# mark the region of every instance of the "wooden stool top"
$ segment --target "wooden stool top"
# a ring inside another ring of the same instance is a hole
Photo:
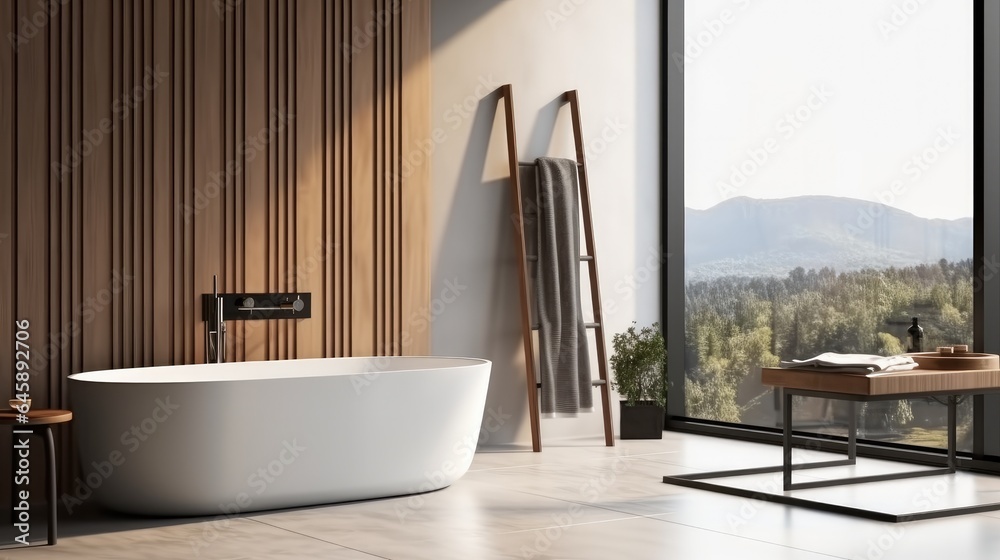
[[[72,412],[67,410],[47,409],[32,409],[25,415],[29,418],[27,422],[20,422],[17,418],[19,413],[13,410],[0,412],[0,425],[23,426],[30,426],[48,424],[56,424],[68,422],[72,419]]]

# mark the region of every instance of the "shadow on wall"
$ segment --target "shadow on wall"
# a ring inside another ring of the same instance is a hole
[[[431,47],[432,51],[444,44],[454,36],[466,31],[471,24],[485,16],[490,11],[502,4],[504,0],[453,0],[449,1],[435,0],[447,6],[448,18],[442,18],[435,21]]]
[[[526,389],[523,371],[523,362],[520,338],[519,295],[517,289],[514,249],[508,224],[512,209],[507,179],[483,180],[494,124],[498,111],[502,111],[499,92],[495,91],[480,99],[472,117],[470,133],[451,201],[449,215],[441,217],[447,225],[437,251],[445,279],[457,270],[461,282],[467,284],[469,296],[458,303],[452,310],[437,317],[433,332],[437,339],[434,352],[486,357],[493,362],[485,414],[492,410],[504,421],[485,426],[480,435],[480,447],[515,440],[526,421]]]

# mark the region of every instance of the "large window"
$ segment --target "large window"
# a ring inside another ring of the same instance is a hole
[[[977,198],[976,3],[972,0],[941,2],[850,0],[684,0],[682,41],[675,35],[664,57],[682,84],[682,99],[667,107],[669,130],[683,116],[682,131],[670,131],[671,166],[683,161],[682,197],[675,174],[669,195],[676,216],[678,199],[683,200],[683,228],[668,229],[668,247],[682,249],[683,259],[669,264],[666,325],[671,342],[670,377],[674,391],[668,412],[674,417],[764,428],[778,427],[780,399],[760,383],[760,367],[777,365],[779,359],[806,358],[827,351],[889,355],[908,351],[906,330],[917,316],[925,332],[924,349],[956,343],[974,345],[976,291],[983,288],[974,245],[974,218]],[[928,447],[945,447],[945,407],[932,399],[865,404],[859,417],[862,438]],[[846,423],[846,407],[835,401],[805,399],[796,406],[796,425],[838,434]],[[973,400],[960,406],[960,449],[973,450]]]

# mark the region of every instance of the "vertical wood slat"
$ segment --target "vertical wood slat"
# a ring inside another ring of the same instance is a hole
[[[401,156],[427,135],[426,50],[409,48],[429,41],[427,0],[399,4],[386,0],[245,0],[236,4],[180,0],[66,0],[32,41],[0,54],[0,75],[13,77],[0,83],[0,171],[8,179],[0,188],[0,266],[0,338],[11,338],[14,317],[31,318],[33,340],[56,345],[31,392],[46,406],[70,406],[66,377],[77,371],[203,361],[204,355],[200,295],[211,290],[211,275],[218,273],[227,291],[311,291],[314,308],[311,320],[230,324],[230,359],[419,353],[429,332],[409,332],[405,319],[427,300],[426,225],[426,168],[404,178]],[[0,30],[17,31],[16,22],[44,6],[32,0],[15,0],[0,7]],[[73,474],[73,456],[59,434],[64,477]],[[63,174],[52,172],[50,163],[76,158]],[[148,89],[144,81],[151,75],[162,76]],[[5,386],[12,386],[12,374],[0,373]]]
[[[429,333],[414,326],[413,318],[428,310],[430,289],[429,248],[427,226],[429,222],[428,207],[430,176],[429,165],[411,165],[402,176],[400,189],[402,213],[400,217],[401,237],[401,315],[403,322],[401,329],[402,354],[420,355],[429,352]],[[429,77],[430,53],[430,0],[413,0],[400,4],[402,21],[401,34],[401,58],[402,92],[401,113],[406,116],[401,125],[401,154],[415,154],[421,141],[431,137],[430,114],[426,108],[430,106],[430,81]]]
[[[392,18],[392,31],[389,35],[392,40],[393,119],[390,125],[393,137],[392,150],[392,196],[393,254],[392,269],[389,274],[392,279],[392,306],[395,311],[393,316],[392,331],[395,337],[392,354],[398,354],[402,352],[403,337],[400,331],[403,327],[402,306],[402,277],[401,273],[402,251],[401,219],[402,215],[400,201],[402,194],[402,161],[403,157],[401,100],[402,96],[402,77],[400,61],[400,40],[402,36],[402,30],[399,12],[395,11]]]
[[[281,272],[286,262],[287,240],[286,206],[287,202],[287,128],[277,135],[277,164],[275,222],[276,245],[275,260],[275,277],[274,292],[285,292],[284,276]],[[277,104],[279,110],[290,112],[288,97],[288,75],[287,52],[288,43],[287,24],[288,2],[279,2],[276,7],[277,15],[275,40],[276,44]],[[277,359],[287,359],[287,324],[283,320],[275,325],[277,333]]]
[[[341,1],[333,6],[333,13],[329,18],[329,33],[333,39],[328,51],[331,72],[329,97],[331,131],[326,134],[328,138],[332,136],[330,181],[332,186],[332,196],[328,206],[330,214],[330,229],[327,238],[334,248],[334,252],[330,269],[331,277],[330,287],[334,301],[331,306],[332,356],[347,356],[346,344],[345,308],[344,261],[345,243],[342,233],[344,228],[343,223],[344,193],[347,188],[345,177],[345,126],[344,112],[347,84],[345,77],[346,62],[342,51],[338,47],[347,43],[343,32],[347,5]]]
[[[201,315],[197,312],[195,276],[196,272],[195,225],[200,221],[207,219],[204,215],[209,208],[201,208],[195,201],[196,176],[195,161],[196,122],[195,115],[195,34],[195,3],[191,0],[183,0],[184,12],[184,60],[183,64],[184,80],[184,136],[183,140],[184,160],[184,183],[182,195],[186,206],[195,209],[189,222],[185,221],[183,233],[184,243],[182,255],[184,262],[183,280],[184,288],[182,303],[184,313],[182,326],[185,336],[185,362],[194,362],[197,356],[204,356],[203,339],[204,325],[199,320]],[[199,52],[199,67],[202,62]],[[195,329],[189,328],[192,324],[196,325]]]
[[[189,300],[198,329],[194,342],[196,356],[205,356],[204,323],[200,320],[199,295],[213,292],[213,275],[218,275],[218,284],[221,292],[229,281],[225,278],[224,255],[221,224],[225,223],[225,188],[228,182],[224,170],[225,165],[222,145],[225,127],[223,104],[225,75],[223,71],[224,19],[219,17],[211,2],[194,2],[193,49],[197,55],[193,70],[194,122],[200,124],[193,129],[193,140],[197,155],[193,158],[192,195],[196,203],[203,201],[204,209],[194,216],[193,239],[197,240],[194,255],[193,285],[194,291]]]
[[[128,363],[134,368],[142,365],[142,325],[145,312],[142,300],[142,286],[144,282],[142,267],[142,249],[144,242],[141,222],[144,212],[142,195],[143,183],[142,140],[144,115],[146,105],[142,85],[143,52],[142,47],[142,0],[133,0],[131,12],[131,33],[126,45],[130,52],[131,70],[129,79],[125,84],[125,105],[123,111],[131,121],[124,140],[130,143],[129,156],[132,161],[126,209],[128,220],[124,235],[131,236],[127,243],[131,253],[126,255],[129,261],[123,276],[125,283],[124,296],[126,300],[126,325],[129,330],[126,337],[127,343],[125,350]]]
[[[152,336],[154,321],[154,302],[164,298],[154,298],[153,283],[156,279],[153,273],[153,266],[155,261],[154,240],[160,238],[155,233],[153,214],[155,206],[154,201],[153,145],[156,89],[163,84],[158,69],[154,62],[154,39],[153,29],[154,5],[153,0],[143,0],[143,53],[144,67],[143,86],[146,86],[146,74],[151,75],[155,88],[147,93],[144,110],[143,139],[143,216],[142,220],[143,258],[143,290],[142,305],[144,312],[142,346],[143,366],[151,366],[154,362],[154,352],[153,348],[156,338]]]
[[[392,239],[393,257],[392,268],[389,274],[393,285],[393,307],[394,311],[391,331],[394,335],[393,354],[400,354],[402,350],[402,320],[401,291],[402,287],[401,268],[401,219],[400,208],[402,161],[403,155],[401,129],[402,116],[400,103],[402,98],[401,61],[401,22],[398,10],[394,9],[392,17],[392,31],[390,35],[393,43],[392,56],[392,66],[393,94],[392,98],[393,114],[392,130],[394,151],[390,154],[392,166]]]
[[[134,238],[132,242],[132,279],[129,283],[133,310],[132,321],[132,367],[140,367],[145,364],[143,338],[145,318],[148,311],[144,305],[144,288],[146,281],[144,270],[144,259],[145,237],[143,227],[145,215],[145,164],[144,157],[145,147],[144,140],[147,109],[149,105],[146,91],[143,84],[143,69],[145,62],[144,11],[144,0],[136,0],[133,9],[133,62],[132,83],[135,106],[133,110],[133,182],[131,231]]]
[[[375,50],[370,44],[365,48],[355,49],[351,58],[351,104],[350,108],[351,130],[351,182],[352,190],[350,209],[351,230],[349,256],[351,283],[350,291],[351,305],[350,329],[352,341],[351,355],[372,355],[375,351],[375,279],[374,230],[375,152],[375,87],[373,76],[376,66]],[[352,32],[361,35],[375,10],[375,0],[358,0],[352,3]],[[367,184],[367,189],[354,187]]]
[[[297,290],[296,281],[297,227],[297,187],[296,183],[297,155],[297,123],[295,119],[290,121],[286,136],[287,140],[286,195],[286,261],[284,268],[286,281],[284,291],[293,292]],[[298,115],[297,87],[297,48],[298,26],[297,22],[298,0],[288,0],[288,13],[286,19],[288,47],[287,54],[287,78],[288,90],[287,97],[290,115]],[[287,330],[287,358],[298,358],[296,336],[297,321],[281,321]]]
[[[170,168],[174,186],[171,209],[177,208],[182,210],[173,212],[172,252],[173,256],[172,277],[173,294],[171,300],[182,304],[173,306],[173,363],[184,363],[187,358],[186,348],[187,336],[187,306],[183,304],[186,293],[186,241],[185,236],[187,225],[193,218],[194,208],[188,204],[184,195],[187,175],[185,164],[186,156],[187,121],[185,104],[186,94],[186,9],[186,2],[175,2],[172,17],[172,78],[171,113],[173,122],[172,127],[172,151],[170,161]]]
[[[121,128],[115,121],[116,116],[113,109],[113,101],[122,95],[123,52],[122,43],[123,26],[122,18],[123,0],[112,0],[111,41],[111,84],[110,97],[112,104],[108,109],[109,136],[111,165],[111,180],[109,196],[111,228],[108,238],[111,254],[111,267],[107,274],[105,282],[95,287],[95,293],[99,292],[109,285],[114,272],[121,270],[122,241],[121,230],[121,200],[124,189],[122,185]],[[122,329],[121,322],[122,312],[120,299],[112,297],[110,301],[110,311],[112,358],[112,368],[122,368]]]
[[[59,77],[58,72],[59,34],[54,32],[42,33],[38,40],[47,42],[46,63],[42,68],[47,75],[48,84],[45,101],[45,118],[37,124],[44,124],[44,138],[46,143],[45,160],[46,165],[45,182],[34,185],[36,189],[48,190],[45,221],[47,233],[47,245],[43,254],[47,261],[48,272],[53,276],[59,275],[58,244],[60,237],[59,206],[60,198],[57,192],[58,182],[48,166],[48,162],[53,160],[58,150],[57,141],[59,134]],[[47,323],[55,327],[58,323],[59,303],[52,285],[46,282],[44,307],[47,313]],[[34,343],[37,352],[42,352],[49,341],[48,333],[37,333]],[[53,352],[46,360],[46,367],[51,371],[55,372],[59,370],[59,353]],[[56,389],[51,383],[46,400],[49,403],[55,403]],[[56,26],[57,22],[50,16],[49,25]]]
[[[245,169],[246,165],[245,118],[245,51],[244,46],[245,8],[242,3],[237,5],[234,17],[234,55],[233,59],[234,69],[234,159],[239,165],[234,181],[235,196],[234,205],[233,244],[229,249],[233,257],[234,291],[245,291],[245,276],[240,272],[244,270],[245,208],[246,184]],[[236,343],[234,347],[236,361],[246,361],[245,340],[245,322],[235,324]]]
[[[281,144],[280,140],[281,132],[275,131],[268,149],[269,162],[268,171],[268,252],[267,257],[268,283],[268,292],[277,292],[278,254],[278,232],[277,221],[278,201],[277,186],[279,174],[278,160]],[[268,0],[268,28],[267,32],[268,60],[267,86],[268,90],[268,106],[269,114],[285,113],[285,108],[281,106],[278,100],[278,83],[280,76],[278,69],[278,0]],[[279,359],[278,348],[278,327],[270,320],[267,324],[267,336],[268,346],[267,359]]]
[[[375,280],[377,294],[376,309],[376,353],[380,355],[391,354],[389,347],[391,339],[386,329],[388,310],[388,298],[386,277],[388,253],[387,249],[388,173],[387,156],[389,152],[388,117],[388,105],[391,101],[386,71],[388,64],[388,35],[385,31],[383,21],[387,11],[385,0],[377,0],[376,19],[375,23],[378,27],[376,46],[376,88],[375,103],[377,110],[376,128],[377,144],[375,159],[377,176],[376,177],[377,208],[376,213],[376,242],[375,253],[377,261]]]
[[[49,405],[61,408],[68,406],[67,377],[72,371],[69,331],[72,319],[71,284],[72,254],[72,175],[50,172],[50,176],[54,178],[59,199],[56,221],[58,232],[57,253],[58,273],[53,273],[54,281],[53,292],[58,295],[53,330],[61,334],[53,341],[58,351],[59,366],[54,372],[59,378],[52,380],[53,392]],[[72,6],[67,6],[58,16],[58,47],[56,62],[59,84],[56,93],[58,117],[54,124],[52,132],[56,139],[50,162],[61,160],[66,147],[70,145],[72,118],[72,85],[71,44]]]
[[[345,146],[343,128],[344,83],[343,76],[344,69],[343,54],[349,52],[338,47],[346,44],[343,38],[344,2],[325,4],[324,35],[325,116],[324,153],[326,166],[324,191],[327,195],[325,207],[325,230],[324,239],[327,258],[325,262],[326,280],[324,284],[328,302],[325,308],[326,335],[326,356],[344,356],[343,287],[343,268],[342,217],[344,183],[343,166],[343,150]]]
[[[17,137],[17,78],[15,48],[0,49],[0,75],[12,77],[0,83],[0,270],[16,271],[15,248],[17,242],[15,224],[17,165],[16,149]],[[15,275],[0,273],[0,342],[0,363],[11,364],[14,358],[13,345],[6,342],[14,339],[16,312]],[[4,37],[17,33],[17,4],[13,2],[0,3],[0,33]],[[0,484],[0,503],[12,503],[11,484],[6,481]],[[0,448],[11,449],[11,430],[4,430],[0,434]],[[1,397],[8,398],[14,394],[12,379],[4,379]],[[12,472],[15,458],[3,458],[3,471]],[[4,522],[13,522],[11,514],[4,514]]]
[[[341,128],[338,128],[338,136],[342,141],[341,178],[343,187],[341,192],[340,227],[338,234],[341,240],[340,262],[341,266],[340,279],[342,283],[341,297],[342,303],[341,330],[343,334],[342,343],[344,355],[354,355],[354,349],[352,322],[354,303],[352,296],[353,277],[352,270],[353,223],[352,218],[352,193],[354,186],[352,171],[355,164],[353,148],[353,125],[354,121],[352,107],[354,95],[353,88],[353,70],[355,65],[354,48],[345,51],[341,76],[343,81],[339,90],[341,94],[341,104],[340,108]],[[354,2],[343,2],[341,33],[342,44],[353,44],[351,30],[354,17]]]
[[[61,279],[64,303],[61,325],[68,338],[63,344],[63,368],[59,374],[61,386],[58,408],[65,409],[70,407],[68,376],[81,368],[81,352],[78,334],[80,326],[79,282],[81,261],[82,220],[78,191],[80,183],[80,169],[77,164],[68,174],[61,174],[63,202],[63,274]],[[62,117],[65,121],[59,159],[66,156],[79,139],[80,101],[82,97],[79,44],[80,39],[81,7],[77,1],[67,6],[62,19],[63,71],[63,104]],[[76,444],[64,429],[57,447],[68,457],[76,457]],[[72,470],[65,468],[65,458],[61,469],[63,481],[68,480]]]
[[[270,183],[269,164],[271,155],[270,144],[251,140],[246,154],[245,175],[247,192],[246,197],[245,263],[244,268],[245,286],[248,291],[266,291],[269,287],[269,263],[268,244],[270,212],[269,187]],[[267,134],[270,112],[268,93],[270,88],[268,67],[269,61],[269,36],[268,14],[270,1],[256,0],[252,2],[245,2],[247,47],[246,52],[246,131],[253,138],[270,138]],[[262,360],[268,358],[268,328],[260,323],[243,325],[247,360]]]
[[[120,296],[123,300],[123,367],[136,367],[138,355],[136,349],[137,333],[141,336],[141,331],[137,325],[141,323],[143,310],[136,300],[142,282],[141,271],[137,270],[141,257],[139,251],[142,241],[141,232],[136,232],[138,205],[142,203],[139,191],[141,184],[141,143],[140,139],[142,114],[141,93],[134,89],[137,82],[137,66],[141,64],[141,46],[137,45],[140,30],[137,25],[141,0],[126,3],[124,13],[126,30],[122,47],[126,50],[125,64],[125,77],[121,96],[122,106],[116,117],[122,124],[122,137],[124,157],[126,165],[123,202],[123,270],[119,273],[123,279],[130,279],[125,282]]]
[[[72,274],[71,303],[73,311],[73,319],[79,327],[83,323],[83,255],[84,239],[82,186],[83,182],[83,166],[77,163],[71,171],[72,183],[72,230],[75,242],[72,253]],[[71,150],[81,142],[83,126],[83,104],[84,94],[83,61],[82,55],[84,42],[83,33],[83,5],[79,2],[75,2],[71,5],[73,10],[72,35],[73,54],[72,67],[72,98],[71,107],[72,115],[71,124],[70,145],[64,157],[68,157]],[[72,342],[72,372],[82,371],[84,367],[84,358],[82,337],[77,335],[76,329],[70,329],[74,338]]]
[[[392,138],[391,127],[392,93],[391,68],[392,54],[390,0],[379,0],[377,19],[380,51],[378,67],[380,84],[378,88],[377,101],[381,113],[379,126],[381,139],[379,152],[377,157],[380,178],[379,231],[380,240],[377,252],[380,256],[380,268],[375,278],[379,288],[381,303],[378,317],[380,337],[378,342],[379,354],[392,355],[393,337],[391,331],[392,302],[391,291],[392,287],[391,278],[392,241],[391,222],[392,218],[391,195],[392,179],[391,170]]]
[[[119,77],[119,87],[116,93],[112,113],[117,157],[119,162],[119,186],[113,190],[118,199],[116,206],[118,214],[114,237],[119,253],[119,263],[112,274],[125,276],[132,275],[132,249],[134,238],[130,231],[132,220],[132,205],[134,194],[134,149],[133,134],[135,126],[134,114],[124,103],[130,99],[131,84],[133,80],[134,46],[132,39],[133,31],[133,1],[119,0],[118,11],[121,23],[121,28],[118,38],[120,64]],[[118,309],[116,316],[121,334],[116,336],[121,342],[118,350],[120,367],[132,367],[132,324],[135,313],[127,289],[121,293],[113,293],[113,299]]]
[[[129,338],[131,343],[127,351],[131,354],[129,362],[135,367],[141,367],[144,361],[143,348],[144,318],[147,312],[144,306],[143,293],[146,280],[144,276],[143,252],[145,241],[143,229],[144,207],[146,203],[144,199],[144,145],[143,141],[146,109],[146,93],[143,87],[144,42],[143,31],[143,0],[138,0],[133,3],[131,44],[132,56],[132,78],[128,85],[128,100],[133,106],[125,105],[132,121],[131,140],[132,173],[130,222],[127,235],[131,235],[131,261],[128,271],[132,278],[126,284],[132,310]]]
[[[322,152],[321,188],[323,192],[322,199],[322,242],[324,250],[324,256],[322,264],[323,278],[321,289],[324,296],[324,305],[317,307],[323,313],[322,344],[323,356],[332,356],[333,352],[331,320],[333,316],[333,296],[331,288],[332,279],[331,268],[333,261],[328,252],[332,247],[330,236],[330,204],[333,199],[330,192],[333,187],[330,164],[333,145],[329,138],[330,130],[330,64],[332,60],[329,50],[333,41],[329,33],[334,27],[330,24],[334,8],[323,1],[320,5],[322,32],[320,36],[321,45],[320,66],[320,88],[322,108],[321,112],[322,116],[320,132],[320,148]]]
[[[373,354],[382,355],[385,351],[384,315],[385,311],[384,284],[382,280],[384,272],[385,244],[384,232],[385,202],[385,169],[383,163],[385,151],[385,101],[386,95],[384,75],[385,59],[385,33],[377,32],[371,38],[371,47],[373,59],[373,80],[372,113],[374,142],[372,160],[374,177],[373,202],[373,261],[372,272],[374,312],[372,316],[374,330],[373,339]],[[379,30],[376,14],[384,13],[383,0],[375,0],[371,16],[366,18],[364,30]]]
[[[154,298],[147,297],[145,305],[149,312],[146,326],[152,354],[149,365],[166,365],[175,362],[172,353],[176,320],[173,312],[176,283],[174,279],[174,238],[176,226],[173,216],[178,215],[182,220],[185,213],[183,208],[177,209],[174,203],[175,177],[174,160],[176,132],[173,119],[173,101],[176,97],[171,86],[174,81],[173,54],[173,4],[158,1],[151,4],[151,16],[157,23],[155,35],[152,39],[151,67],[155,73],[168,72],[169,76],[151,94],[152,125],[147,136],[147,143],[152,144],[151,137],[155,138],[156,150],[151,149],[151,177],[146,179],[151,189],[149,200],[149,234],[152,244],[146,268],[150,295],[157,294]]]
[[[392,304],[393,312],[390,330],[393,334],[392,354],[398,354],[402,351],[401,328],[401,296],[400,259],[401,255],[400,236],[400,209],[399,205],[402,150],[400,128],[401,121],[400,108],[401,93],[400,66],[400,20],[398,12],[394,8],[391,19],[392,25],[390,35],[393,47],[391,55],[390,74],[393,86],[391,99],[392,115],[390,126],[393,149],[388,156],[391,162],[391,175],[392,179],[391,190],[391,228],[392,264],[389,275],[392,286]]]
[[[17,135],[15,151],[17,162],[15,221],[17,243],[15,260],[17,272],[16,281],[15,320],[30,318],[30,344],[38,353],[32,361],[32,369],[38,369],[39,364],[47,367],[44,359],[39,359],[49,331],[49,236],[50,168],[48,164],[50,154],[49,135],[50,110],[49,103],[50,90],[48,28],[18,49],[17,80]],[[31,393],[45,403],[49,385],[47,376],[31,375]],[[20,0],[17,12],[30,20],[40,11],[39,5]],[[12,344],[12,338],[4,343]]]
[[[233,191],[235,169],[234,165],[235,155],[235,70],[234,55],[235,17],[234,10],[225,10],[217,14],[222,22],[222,29],[220,38],[222,42],[222,66],[220,74],[222,81],[221,109],[222,127],[221,144],[222,164],[220,168],[222,175],[220,187],[222,201],[221,218],[218,223],[220,230],[220,244],[223,248],[224,259],[219,273],[225,284],[220,284],[220,290],[229,293],[235,292],[235,268],[232,259],[234,255],[229,249],[233,244],[233,224],[235,220],[235,195]],[[236,354],[237,336],[228,336],[225,361],[234,361]]]
[[[290,191],[294,197],[294,226],[290,234],[293,239],[293,263],[288,270],[291,276],[293,290],[311,293],[315,319],[289,321],[293,334],[294,357],[316,357],[323,347],[323,322],[327,299],[323,286],[327,248],[324,237],[324,153],[316,149],[324,145],[324,73],[320,71],[298,72],[298,68],[322,70],[324,65],[323,40],[323,0],[299,0],[295,6],[295,74],[294,167],[293,185]]]
[[[61,246],[62,234],[61,207],[62,201],[59,176],[48,167],[46,175],[49,201],[47,212],[47,218],[49,241],[46,253],[51,281],[47,287],[47,303],[48,319],[52,332],[44,334],[35,341],[36,351],[43,352],[50,372],[58,375],[62,370],[61,352],[50,336],[61,324],[61,292],[58,280],[61,276]],[[62,104],[61,94],[62,90],[60,57],[62,53],[59,14],[56,12],[51,14],[49,24],[54,29],[47,34],[48,47],[47,56],[47,69],[49,78],[46,137],[48,147],[46,164],[58,158],[62,126],[61,110]],[[61,383],[59,379],[53,375],[50,379],[47,401],[52,408],[59,403]]]
[[[172,251],[173,255],[172,278],[174,292],[171,300],[182,303],[173,306],[174,363],[184,363],[187,359],[187,306],[185,306],[187,265],[186,260],[186,237],[187,225],[194,217],[194,209],[188,202],[185,196],[187,181],[187,113],[186,109],[187,89],[187,74],[186,67],[187,57],[186,10],[187,4],[184,0],[173,3],[172,28],[171,114],[173,122],[172,149],[170,164],[174,187],[171,209],[182,209],[173,213]]]
[[[111,314],[106,307],[96,308],[98,291],[109,284],[112,267],[111,256],[111,149],[109,140],[104,137],[104,141],[93,146],[90,155],[81,159],[83,171],[81,183],[83,257],[81,298],[85,303],[83,311],[84,328],[81,337],[83,370],[92,370],[113,365]],[[93,2],[82,2],[82,47],[89,54],[82,59],[81,75],[83,86],[81,113],[82,121],[81,136],[100,129],[101,122],[111,118],[112,80],[112,4],[110,0],[100,0]]]
[[[183,157],[184,117],[182,102],[184,97],[183,80],[184,45],[183,26],[183,2],[176,2],[170,5],[170,58],[170,91],[169,106],[170,153],[165,164],[165,170],[169,173],[172,190],[169,218],[171,222],[170,267],[170,302],[183,302],[183,237],[184,225],[191,217],[193,209],[184,205],[183,190],[184,172],[182,164]],[[169,308],[171,320],[170,334],[172,338],[170,363],[184,363],[184,305],[170,305]]]
[[[82,327],[83,247],[83,206],[81,192],[83,177],[81,164],[73,165],[68,177],[70,219],[70,259],[69,288],[70,324],[68,330],[70,335],[69,348],[69,374],[83,370],[83,350],[79,333]],[[83,12],[82,3],[75,1],[70,4],[70,23],[67,43],[71,53],[68,85],[69,109],[70,114],[68,132],[63,157],[68,157],[73,147],[80,142],[82,135],[82,119],[83,81],[82,74]],[[77,453],[75,442],[67,436],[68,442],[60,442],[61,457],[75,458]],[[68,479],[72,470],[65,467],[70,459],[63,459],[60,468],[63,482]],[[71,403],[66,391],[61,407],[66,408]],[[69,379],[63,379],[64,386]]]

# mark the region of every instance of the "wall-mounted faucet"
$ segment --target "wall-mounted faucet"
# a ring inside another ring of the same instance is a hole
[[[224,294],[218,292],[217,276],[213,276],[213,294],[203,294],[203,319],[205,323],[206,343],[206,363],[221,363],[225,361],[226,339],[226,328],[225,321],[230,320],[297,319],[311,318],[311,293],[254,293]]]
[[[211,304],[205,306],[204,313],[206,324],[205,332],[206,336],[206,363],[223,363],[225,359],[225,343],[226,327],[223,315],[223,297],[218,293],[217,275],[213,275],[213,293],[210,301],[206,301]]]

